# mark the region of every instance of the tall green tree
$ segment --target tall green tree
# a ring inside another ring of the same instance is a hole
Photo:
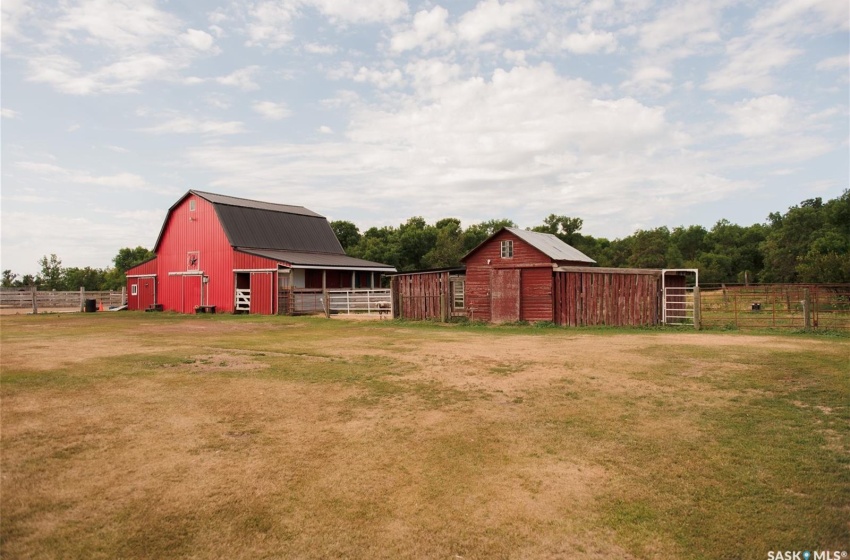
[[[62,262],[55,253],[49,256],[45,255],[38,262],[41,269],[36,282],[44,289],[51,290],[60,290],[64,289]]]
[[[113,259],[113,263],[118,270],[124,273],[131,268],[148,260],[156,256],[154,252],[142,246],[138,246],[134,248],[127,247],[119,249],[118,253]]]
[[[435,223],[436,237],[434,245],[423,257],[423,262],[427,268],[441,268],[454,267],[460,265],[460,259],[465,255],[464,244],[464,233],[462,229],[460,220],[453,218],[445,218]]]
[[[359,230],[355,224],[349,221],[341,220],[337,220],[330,223],[332,229],[337,238],[340,242],[344,250],[347,252],[358,244],[362,236],[361,235]]]

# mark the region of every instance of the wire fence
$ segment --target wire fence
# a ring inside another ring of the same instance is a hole
[[[772,328],[850,330],[850,284],[772,284],[754,285],[709,284],[700,286],[701,326],[708,328]]]

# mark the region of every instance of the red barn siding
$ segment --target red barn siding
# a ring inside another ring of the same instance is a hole
[[[204,286],[204,304],[215,305],[219,312],[232,312],[234,308],[233,250],[221,226],[213,205],[191,193],[171,212],[157,248],[158,302],[167,310],[191,312],[200,301],[200,279],[185,282],[182,276],[169,273],[186,273],[188,269],[187,255],[189,251],[198,251],[199,260],[197,268],[210,278]],[[189,211],[190,201],[195,201],[196,211]],[[190,303],[196,299],[198,303]]]
[[[233,257],[232,266],[233,270],[267,270],[277,270],[280,263],[277,261],[263,257],[248,254],[238,251],[233,251]]]
[[[157,275],[157,259],[153,258],[136,266],[130,269],[125,273],[128,277],[132,276],[149,275]]]
[[[151,306],[155,302],[156,276],[145,276],[143,277],[134,277],[128,278],[127,287],[127,302],[129,310],[144,310]],[[136,295],[133,295],[133,289],[134,285],[136,289]]]
[[[521,283],[522,295],[520,319],[527,322],[553,321],[553,273],[550,267],[543,268],[526,268],[521,270]]]
[[[157,268],[157,259],[154,258],[133,267],[127,271],[127,304],[129,310],[144,310],[154,303],[156,298]],[[135,285],[137,294],[133,296],[133,288]]]
[[[277,292],[276,287],[276,273],[268,272],[252,272],[250,276],[250,288],[251,292],[250,311],[251,314],[263,314],[267,315],[274,314],[275,302]]]

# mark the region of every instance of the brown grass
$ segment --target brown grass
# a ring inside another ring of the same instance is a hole
[[[787,529],[766,516],[761,526],[730,527],[741,512],[700,498],[703,492],[732,492],[743,483],[723,469],[750,441],[727,432],[719,420],[771,395],[794,394],[780,413],[824,434],[822,453],[848,457],[847,412],[838,399],[824,400],[799,389],[799,383],[827,389],[840,372],[783,381],[763,382],[769,356],[846,356],[847,343],[809,338],[641,333],[611,335],[558,329],[543,334],[511,329],[463,329],[280,318],[257,320],[246,317],[149,317],[129,313],[116,316],[6,317],[2,318],[2,558],[494,558],[724,558],[734,544],[733,556],[761,558]],[[777,508],[824,501],[816,485],[831,493],[842,487],[831,469],[816,465],[817,483],[764,462],[763,503],[785,499]],[[794,521],[824,545],[838,546],[848,529],[833,520],[849,512],[832,512],[813,521],[798,515]],[[684,513],[703,507],[704,530]]]

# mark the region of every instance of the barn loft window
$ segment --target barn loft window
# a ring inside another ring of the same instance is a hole
[[[190,199],[189,204],[189,209],[192,213],[193,212],[196,210],[196,202],[194,199]]]
[[[501,258],[513,258],[513,240],[505,240],[501,242]]]
[[[138,295],[138,286],[137,284],[133,284],[132,286],[131,284],[131,295],[134,296]]]

